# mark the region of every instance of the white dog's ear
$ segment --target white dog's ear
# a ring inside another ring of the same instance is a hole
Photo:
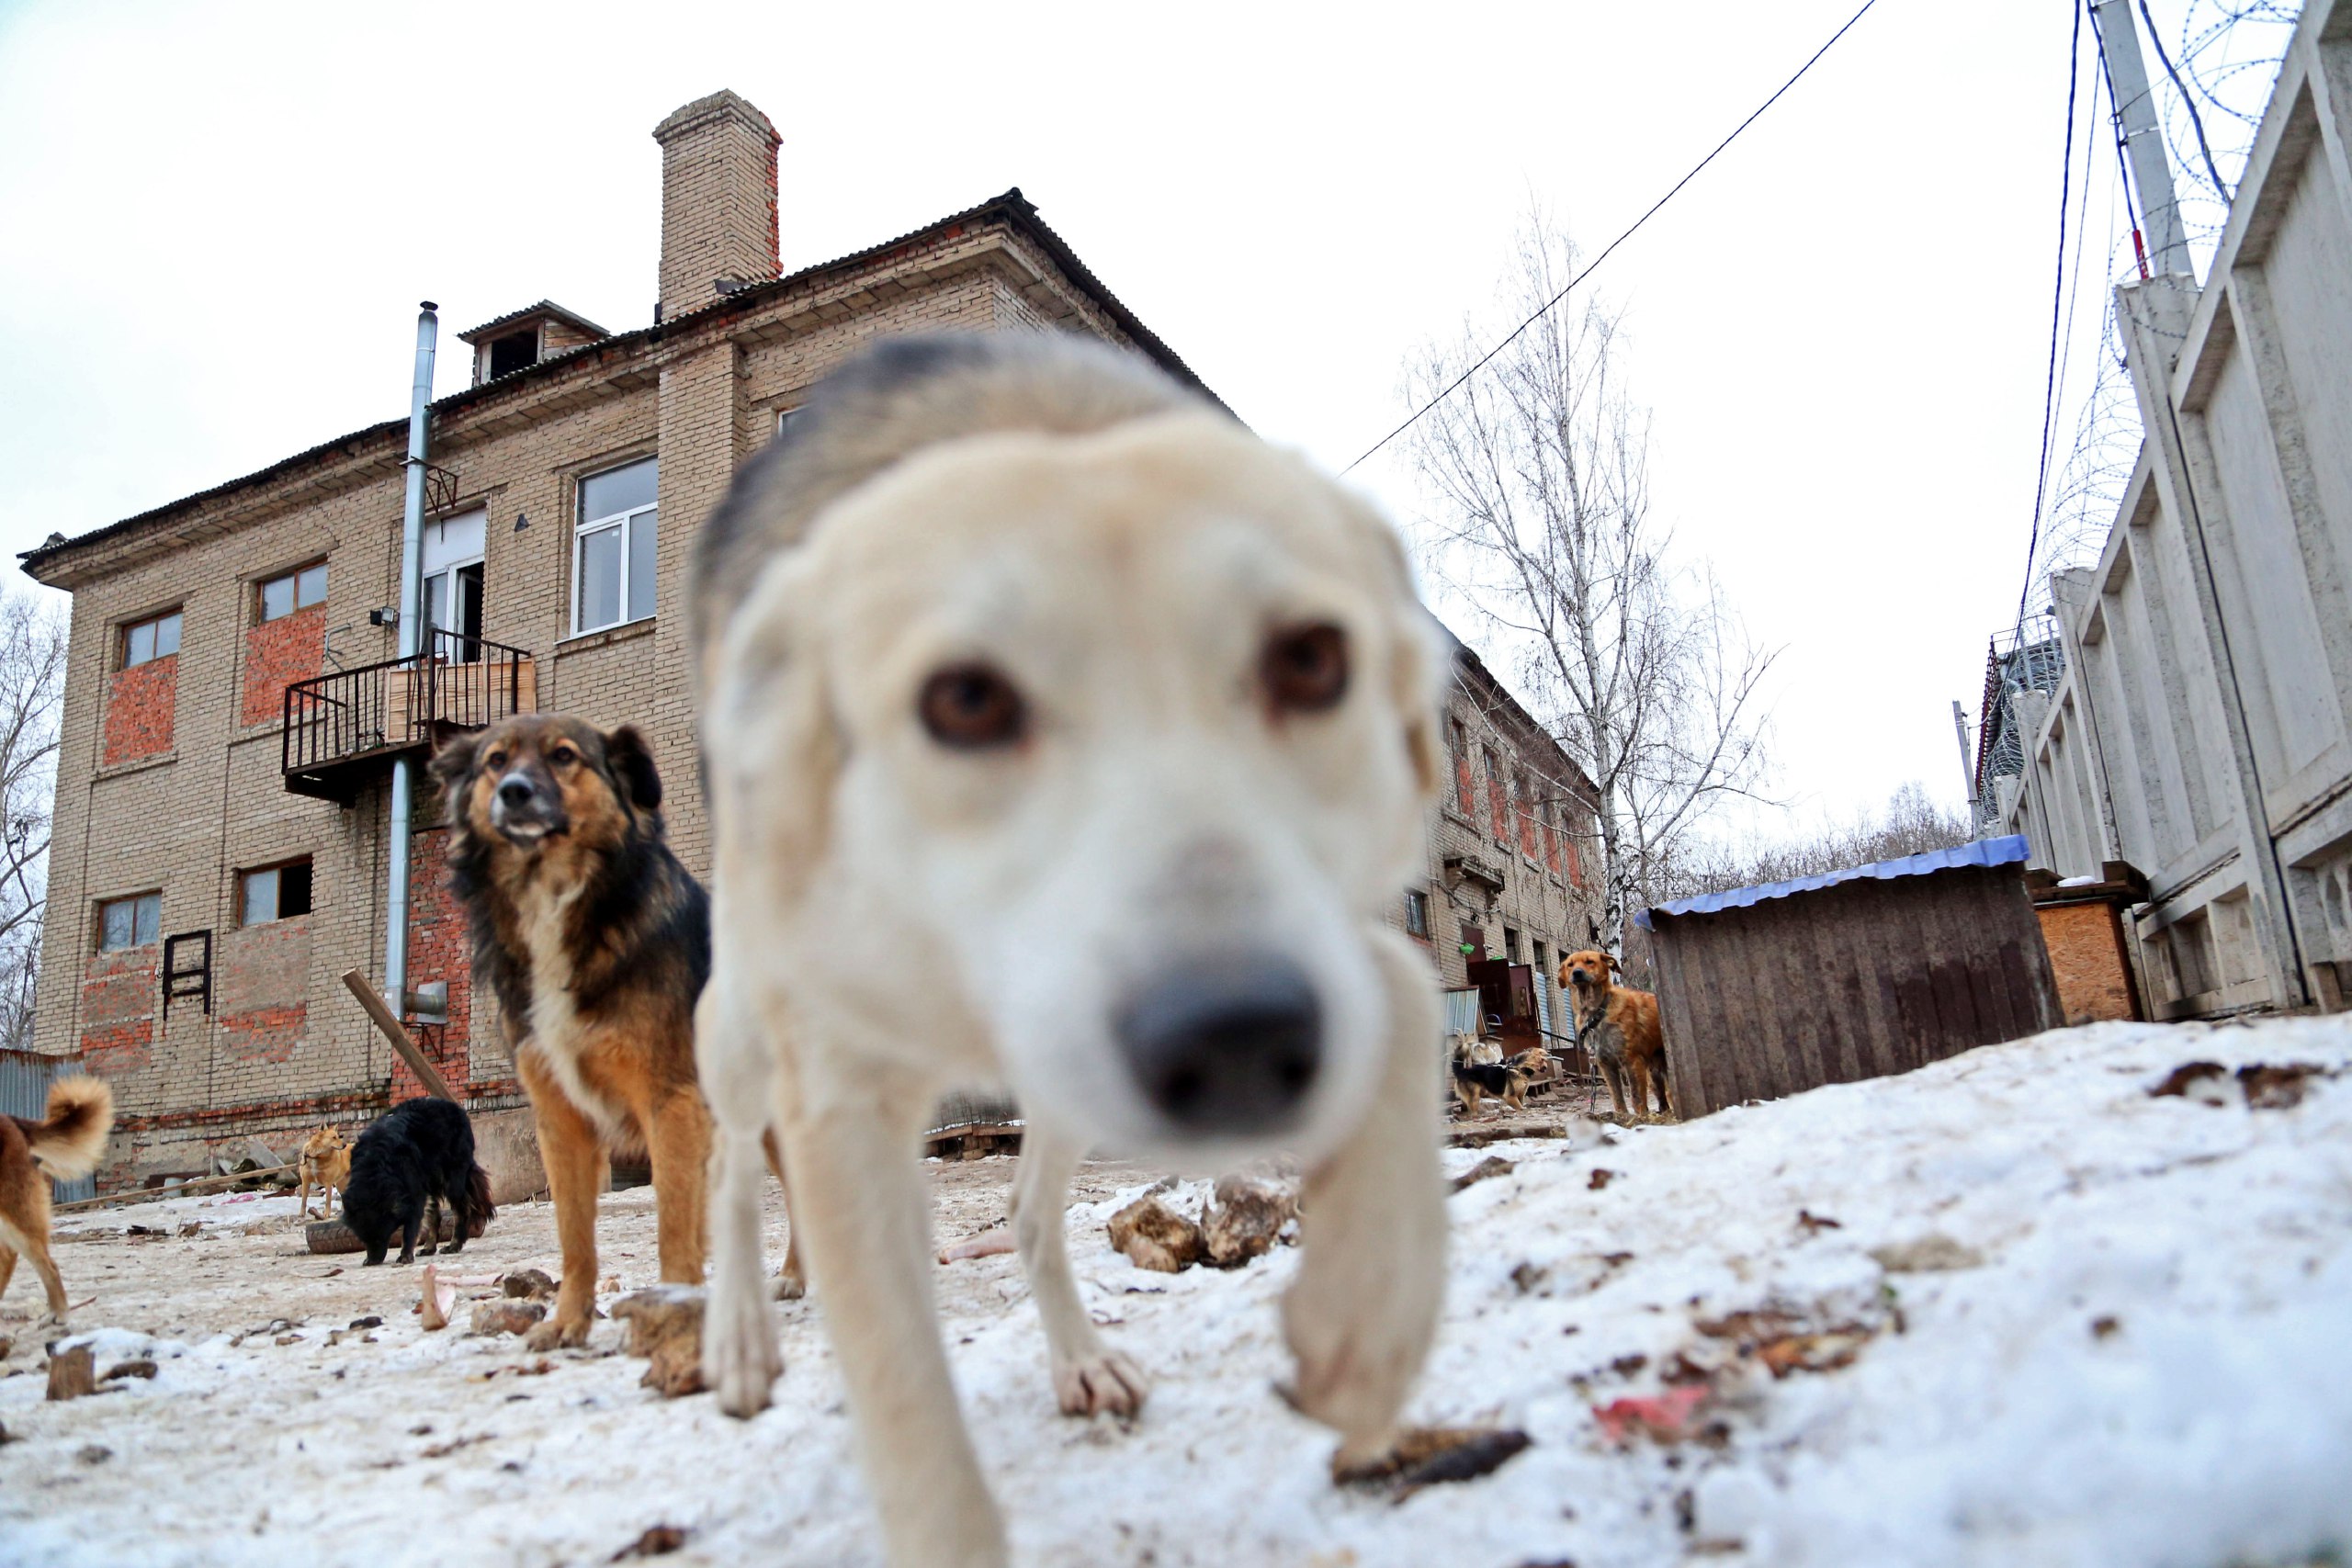
[[[788,897],[798,897],[830,838],[832,797],[843,751],[811,617],[816,608],[805,547],[773,560],[752,592],[740,603],[726,631],[703,739],[717,804],[730,818],[723,840],[763,857],[762,874]]]
[[[1362,503],[1351,503],[1348,509],[1394,608],[1391,626],[1392,660],[1390,671],[1391,697],[1405,722],[1405,740],[1418,792],[1425,803],[1435,800],[1442,789],[1447,771],[1440,725],[1450,678],[1450,659],[1440,626],[1419,602],[1402,542],[1385,521]]]

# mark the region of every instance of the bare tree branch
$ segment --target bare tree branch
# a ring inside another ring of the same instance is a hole
[[[1623,387],[1623,315],[1590,295],[1579,309],[1565,306],[1544,315],[1412,428],[1407,450],[1431,502],[1422,562],[1430,575],[1457,591],[1510,652],[1532,707],[1592,781],[1591,828],[1603,854],[1603,939],[1614,945],[1628,908],[1655,900],[1679,844],[1725,801],[1756,798],[1766,771],[1764,683],[1777,652],[1749,643],[1713,577],[1673,563],[1669,532],[1652,513],[1648,470],[1649,417]],[[1503,303],[1517,316],[1555,295],[1574,268],[1574,248],[1536,213],[1521,234]],[[1475,360],[1487,336],[1468,323],[1455,344],[1429,349],[1407,368],[1407,392],[1419,404]]]

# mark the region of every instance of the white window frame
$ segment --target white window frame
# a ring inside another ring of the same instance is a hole
[[[432,585],[438,580],[442,584],[444,608],[454,611],[458,574],[469,567],[486,566],[481,592],[486,593],[487,508],[477,507],[429,521],[424,544],[423,583],[419,614],[426,628],[448,631],[463,644],[463,635],[460,626],[439,627],[429,614],[433,597]],[[468,553],[454,553],[456,547],[446,543],[452,528],[477,537],[482,542]],[[459,662],[473,662],[481,658],[478,634],[476,641],[460,655]],[[486,604],[478,607],[487,626]]]
[[[571,635],[577,637],[607,630],[654,618],[651,613],[640,617],[630,617],[632,539],[631,535],[639,516],[656,514],[655,527],[659,527],[657,499],[641,506],[594,518],[581,517],[575,524],[571,567]],[[616,528],[622,532],[619,568],[618,618],[593,626],[584,624],[583,572],[586,541],[592,535]],[[582,476],[576,481],[578,494],[584,495],[588,479],[655,459],[648,457]]]

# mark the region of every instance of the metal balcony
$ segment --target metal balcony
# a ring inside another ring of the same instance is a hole
[[[516,713],[537,709],[536,665],[528,652],[434,627],[420,655],[365,665],[288,684],[284,694],[282,771],[288,792],[348,805],[400,755],[430,752],[440,730],[481,728]]]

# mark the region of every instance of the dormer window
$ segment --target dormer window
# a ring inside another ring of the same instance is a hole
[[[473,383],[479,385],[532,368],[546,361],[554,360],[609,335],[602,327],[548,300],[545,300],[497,318],[458,336],[475,350]]]
[[[540,333],[537,322],[522,330],[491,339],[482,350],[487,360],[485,378],[493,379],[530,367],[539,359]]]

